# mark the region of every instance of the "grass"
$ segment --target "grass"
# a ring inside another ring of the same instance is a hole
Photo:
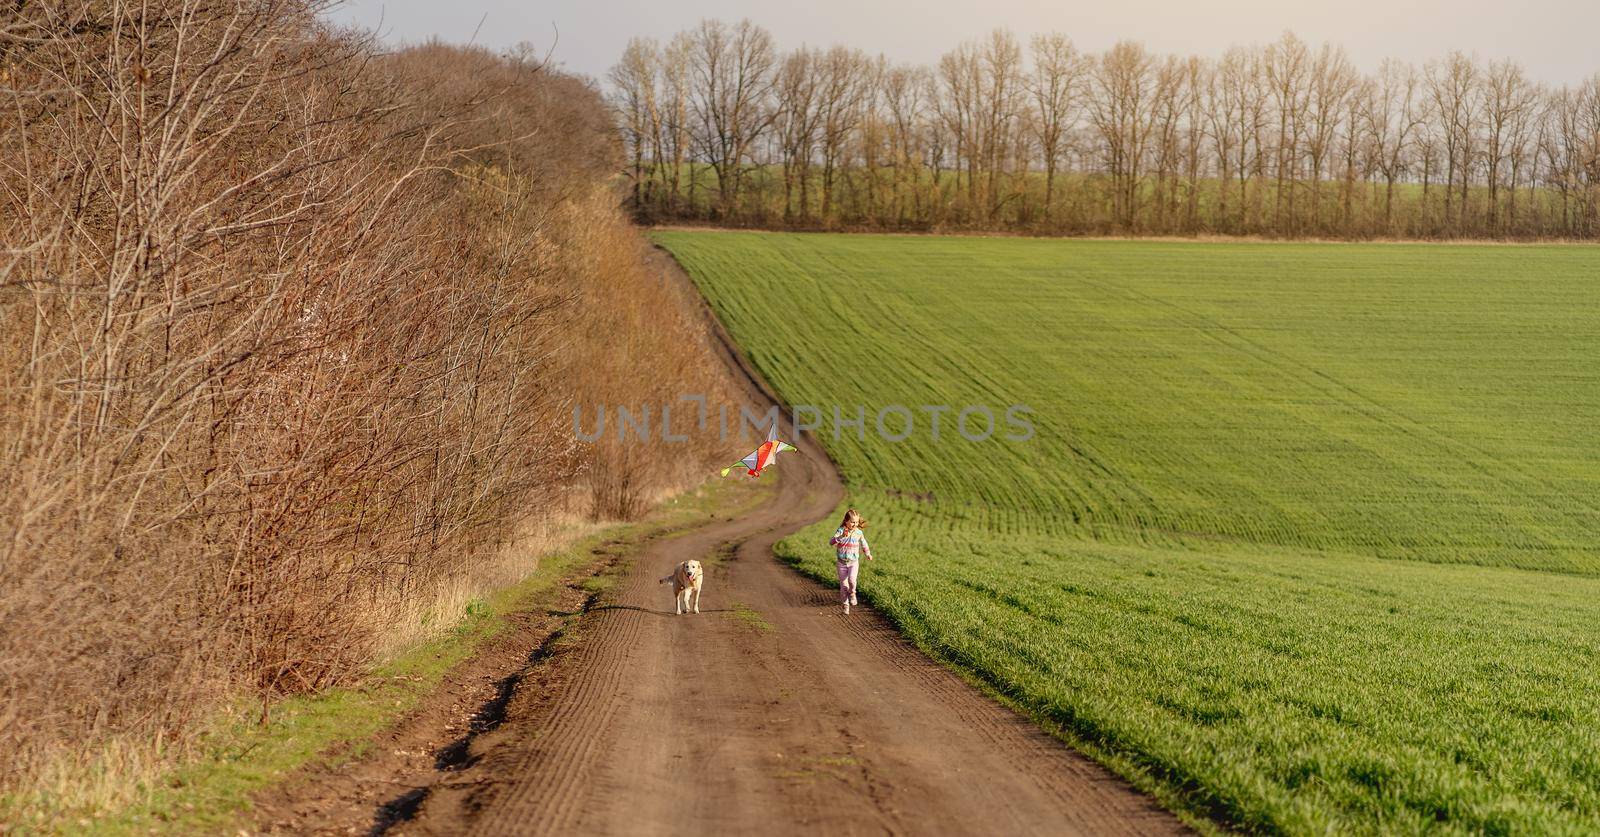
[[[1593,628],[1600,606],[1600,372],[1592,361],[1600,327],[1600,248],[1140,242],[659,232],[754,362],[792,404],[866,406],[868,432],[819,430],[868,519],[878,561],[864,568],[863,592],[918,643],[1190,816],[1237,829],[1267,832],[1591,832],[1600,827],[1600,640]],[[998,414],[1016,402],[1032,408],[1033,439],[968,442],[945,428],[936,442],[920,405],[988,405]],[[826,580],[830,519],[780,544],[784,556]],[[908,404],[919,422],[910,439],[893,444],[873,432],[875,411]]]
[[[775,630],[774,626],[758,611],[748,605],[741,602],[733,602],[729,616],[734,619],[760,633],[766,633]]]
[[[562,580],[597,562],[596,547],[613,543],[612,552],[625,554],[647,539],[666,535],[691,522],[736,511],[758,501],[772,487],[714,480],[697,490],[670,500],[640,522],[614,525],[542,557],[535,572],[515,584],[467,603],[452,627],[383,661],[357,685],[276,702],[262,724],[260,703],[245,703],[217,716],[200,739],[195,755],[141,788],[134,803],[112,811],[70,811],[37,799],[0,799],[0,820],[23,832],[63,832],[103,834],[200,833],[236,830],[239,818],[249,811],[252,797],[318,757],[354,762],[365,753],[369,738],[416,706],[451,670],[508,627],[507,615],[540,607],[557,593]],[[614,573],[604,572],[582,580],[582,588],[601,595],[615,583]]]

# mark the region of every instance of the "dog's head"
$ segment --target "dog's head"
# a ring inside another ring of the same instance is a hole
[[[700,561],[692,559],[684,562],[683,566],[683,570],[687,578],[691,581],[699,577],[702,571]]]

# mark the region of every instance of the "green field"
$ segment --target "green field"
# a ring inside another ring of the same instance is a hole
[[[865,569],[862,590],[927,650],[957,666],[1182,811],[1238,829],[1297,833],[1359,831],[1595,832],[1600,821],[1600,437],[1600,248],[1239,244],[659,232],[756,364],[790,403],[867,408],[867,433],[818,431],[844,473],[882,559]],[[951,413],[936,443],[920,405],[987,405],[997,413],[1018,402],[1032,409],[1033,439],[968,441],[951,432]],[[828,521],[787,540],[780,549],[807,570],[829,577]],[[894,444],[875,433],[872,416],[885,405],[909,405],[919,422],[910,439]]]

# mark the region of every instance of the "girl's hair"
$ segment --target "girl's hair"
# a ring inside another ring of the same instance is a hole
[[[840,525],[840,529],[848,529],[853,521],[857,529],[864,529],[867,527],[867,522],[855,508],[849,508],[845,513]]]

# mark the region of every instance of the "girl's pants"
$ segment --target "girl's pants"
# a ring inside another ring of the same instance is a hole
[[[839,581],[841,603],[849,604],[855,598],[859,566],[859,562],[851,562],[849,563],[837,563],[836,567]]]

